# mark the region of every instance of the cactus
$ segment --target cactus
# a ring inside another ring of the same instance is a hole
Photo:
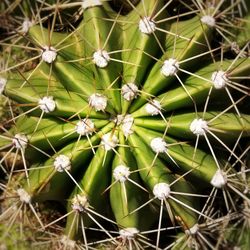
[[[248,150],[247,139],[250,134],[250,116],[248,111],[250,63],[249,59],[248,18],[245,1],[214,1],[210,3],[198,0],[187,2],[158,0],[124,1],[122,9],[119,1],[84,0],[80,2],[62,3],[50,1],[32,3],[30,7],[27,0],[17,4],[24,7],[14,13],[19,17],[25,12],[21,27],[15,27],[15,36],[3,39],[0,44],[10,59],[1,70],[0,91],[8,100],[11,116],[2,123],[0,136],[1,168],[5,178],[2,182],[1,227],[1,240],[6,247],[12,249],[20,238],[31,237],[27,230],[35,231],[31,245],[24,244],[23,248],[46,246],[55,249],[102,249],[104,243],[104,249],[212,249],[230,246],[233,230],[224,231],[229,224],[232,228],[237,218],[248,219],[240,216],[239,210],[249,213],[249,169],[246,162]],[[71,16],[79,6],[81,17],[72,24],[66,20],[67,28],[60,29],[60,15]],[[249,222],[243,232],[242,248],[249,241],[247,237]],[[21,58],[15,62],[12,55],[17,52]],[[240,239],[235,246],[241,245]],[[13,111],[16,106],[19,113]]]

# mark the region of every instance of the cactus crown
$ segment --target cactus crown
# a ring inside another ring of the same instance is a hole
[[[24,211],[28,210],[27,217],[34,215],[38,234],[52,234],[54,225],[63,226],[56,243],[68,248],[93,249],[108,241],[112,246],[127,249],[170,249],[201,249],[203,244],[212,249],[218,244],[205,231],[214,227],[214,238],[220,234],[224,218],[229,217],[230,226],[239,215],[238,210],[249,205],[248,176],[249,170],[245,160],[248,149],[243,149],[250,132],[250,116],[245,105],[249,99],[249,77],[250,67],[248,38],[242,35],[247,26],[242,20],[247,17],[243,1],[214,1],[213,6],[205,1],[194,0],[189,3],[159,0],[123,1],[123,9],[115,11],[115,3],[120,1],[83,0],[79,3],[34,3],[38,12],[36,16],[27,6],[27,0],[20,3],[20,9],[30,14],[23,17],[20,27],[15,28],[17,36],[1,40],[0,45],[11,59],[15,48],[20,52],[25,47],[25,59],[15,65],[10,63],[0,71],[0,94],[7,97],[12,117],[1,126],[0,147],[3,157],[0,161],[2,171],[8,179],[2,185],[4,201],[0,221],[11,222],[1,240],[6,238],[14,223],[12,217],[21,222]],[[56,29],[59,16],[64,12],[71,17],[71,11],[80,5],[81,18],[67,30]],[[52,200],[62,207],[55,214],[61,213],[57,219],[46,218],[37,213],[37,208],[44,202],[52,204]],[[238,53],[231,49],[232,42],[237,43]],[[218,197],[225,202],[218,208],[216,202]],[[14,114],[13,106],[20,107],[18,114]],[[97,241],[93,235],[97,230],[100,237]],[[18,156],[20,156],[22,167],[18,169]],[[10,169],[7,162],[13,155]],[[172,13],[175,8],[179,8],[177,14]],[[219,208],[221,213],[211,214]],[[236,28],[238,22],[242,27]]]

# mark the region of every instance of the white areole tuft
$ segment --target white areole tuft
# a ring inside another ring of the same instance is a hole
[[[92,135],[93,131],[94,133],[95,128],[94,124],[90,119],[86,118],[83,119],[77,122],[75,129],[76,132],[81,135],[85,136]]]
[[[20,188],[18,189],[16,190],[18,191],[16,191],[19,197],[21,202],[23,202],[27,204],[30,203],[31,199],[31,197],[24,189]]]
[[[138,94],[138,87],[133,83],[128,83],[124,85],[123,85],[121,89],[121,93],[124,99],[128,101],[132,101],[133,99],[137,98]]]
[[[57,55],[56,49],[53,47],[51,47],[45,46],[43,51],[42,54],[42,60],[50,64],[51,63],[56,59]]]
[[[156,26],[154,22],[149,18],[151,17],[145,17],[141,19],[140,18],[139,25],[139,29],[142,33],[146,34],[150,34],[154,32],[155,32],[156,28]]]
[[[39,99],[38,103],[39,107],[43,112],[48,113],[53,112],[55,110],[56,106],[56,102],[54,101],[52,96],[46,96],[44,97],[40,99]]]
[[[198,224],[196,224],[190,228],[185,230],[185,233],[188,235],[194,235],[198,232],[199,228]]]
[[[166,183],[159,183],[154,186],[153,191],[154,196],[160,200],[162,200],[168,198],[170,194],[170,188],[168,184]]]
[[[27,147],[28,143],[28,139],[26,135],[22,134],[17,134],[13,137],[12,142],[13,146],[17,149],[25,149]]]
[[[107,97],[101,94],[97,93],[93,94],[89,97],[89,105],[95,109],[95,111],[104,111],[107,105]]]
[[[198,135],[204,135],[208,129],[208,126],[206,121],[202,119],[194,119],[190,125],[190,129],[193,134]]]
[[[118,165],[113,171],[113,177],[114,177],[116,181],[123,182],[125,182],[128,178],[130,174],[129,168],[123,165]]]
[[[123,133],[126,138],[134,132],[132,128],[134,121],[134,117],[133,119],[132,115],[128,114],[126,115],[118,115],[116,119],[114,119],[114,122],[116,122],[118,126],[119,124],[121,127],[121,129]]]
[[[112,132],[105,134],[102,136],[101,142],[102,147],[103,146],[106,151],[108,151],[115,148],[118,144],[118,139],[116,135],[111,133]]]
[[[138,229],[133,227],[128,227],[130,228],[125,228],[120,230],[119,233],[122,239],[125,240],[133,240],[139,232],[139,230]]]
[[[150,143],[150,145],[152,149],[155,153],[163,153],[167,151],[167,144],[162,138],[158,137],[154,138],[153,138]]]
[[[160,113],[161,109],[161,105],[159,101],[155,100],[152,101],[147,103],[145,107],[147,113],[153,116],[156,115],[158,115]]]
[[[214,17],[209,15],[205,15],[203,16],[202,16],[200,20],[201,20],[201,22],[211,27],[214,27],[216,25],[216,21]]]
[[[22,24],[22,26],[21,33],[26,34],[33,25],[33,22],[28,19],[25,19]]]
[[[213,87],[214,85],[215,89],[221,89],[225,87],[228,81],[228,79],[225,72],[220,70],[221,71],[216,71],[212,73],[211,80],[213,83]]]
[[[89,206],[89,203],[86,195],[84,195],[76,194],[73,198],[71,202],[71,206],[73,210],[80,212],[85,211],[83,210]]]
[[[172,58],[169,59],[164,61],[163,65],[161,69],[161,73],[165,76],[167,77],[168,76],[172,76],[176,74],[179,68],[179,64],[177,60]]]
[[[89,8],[90,7],[100,6],[102,5],[102,1],[100,0],[82,0],[82,8],[85,9]]]
[[[54,167],[56,170],[56,171],[60,172],[64,172],[65,170],[69,170],[71,169],[71,165],[70,158],[68,156],[64,155],[60,154],[62,155],[57,156],[55,159],[54,164],[53,162]]]
[[[108,64],[110,60],[110,56],[109,56],[107,51],[103,50],[99,50],[95,52],[94,51],[93,57],[93,61],[96,65],[97,67],[101,68],[105,68]]]
[[[211,184],[212,185],[217,188],[221,188],[225,186],[227,182],[226,174],[222,171],[221,170],[217,170],[212,179],[210,182]]]

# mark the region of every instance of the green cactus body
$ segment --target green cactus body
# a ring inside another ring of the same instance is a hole
[[[250,137],[250,116],[242,105],[249,95],[249,87],[244,85],[250,70],[250,58],[223,55],[224,46],[209,48],[213,45],[216,28],[209,26],[214,17],[193,11],[187,18],[171,18],[168,5],[164,0],[141,1],[136,5],[128,0],[126,6],[132,9],[126,16],[113,10],[107,1],[83,1],[83,19],[73,32],[56,32],[39,25],[33,25],[25,35],[38,53],[38,63],[33,69],[24,72],[7,70],[6,83],[3,88],[3,94],[20,106],[22,112],[10,120],[15,123],[8,132],[5,128],[0,138],[0,150],[9,155],[14,152],[21,155],[24,167],[15,180],[10,174],[10,193],[16,197],[16,202],[34,209],[34,205],[47,201],[56,201],[61,204],[65,212],[61,219],[65,219],[63,233],[66,247],[75,247],[75,242],[84,248],[94,247],[105,238],[112,245],[129,249],[139,249],[143,246],[159,249],[169,235],[163,228],[174,225],[178,235],[176,242],[172,243],[173,249],[188,249],[193,246],[182,242],[197,234],[199,221],[211,222],[212,216],[204,210],[203,191],[219,192],[227,187],[234,192],[244,192],[240,184],[235,191],[229,181],[228,168],[234,176],[237,171],[231,163],[224,164],[231,156],[239,163],[245,164],[233,148],[238,139]],[[96,240],[86,236],[94,226],[102,233],[101,239]],[[46,231],[58,222],[60,219],[46,223],[39,219],[39,227]],[[241,48],[246,44],[243,35],[238,35]],[[153,243],[147,240],[151,231],[155,234]],[[208,6],[203,13],[211,13]],[[4,160],[0,162],[4,170]],[[199,7],[201,1],[195,1]],[[16,168],[13,162],[12,171]]]

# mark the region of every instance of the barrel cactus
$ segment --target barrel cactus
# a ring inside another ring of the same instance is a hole
[[[81,2],[37,1],[31,14],[17,20],[22,21],[9,38],[3,38],[1,44],[4,54],[9,48],[5,66],[1,68],[0,93],[7,97],[11,116],[2,122],[0,139],[1,169],[4,177],[1,184],[2,196],[0,220],[1,224],[1,242],[10,250],[23,240],[25,248],[30,249],[26,238],[30,238],[31,247],[45,247],[56,249],[210,249],[232,246],[247,248],[247,234],[249,230],[249,182],[247,158],[249,147],[247,139],[250,134],[249,95],[249,75],[250,69],[247,7],[245,1],[206,1],[194,0],[189,2],[156,0],[120,1],[85,0]],[[62,14],[71,15],[71,8],[77,8],[78,20],[73,24],[66,20],[67,28],[59,29],[56,24]],[[234,227],[241,229],[244,235],[243,243],[238,236],[233,243]],[[24,53],[21,60],[12,60],[15,52]],[[19,17],[27,8],[28,1],[23,1],[26,7],[15,13]]]

